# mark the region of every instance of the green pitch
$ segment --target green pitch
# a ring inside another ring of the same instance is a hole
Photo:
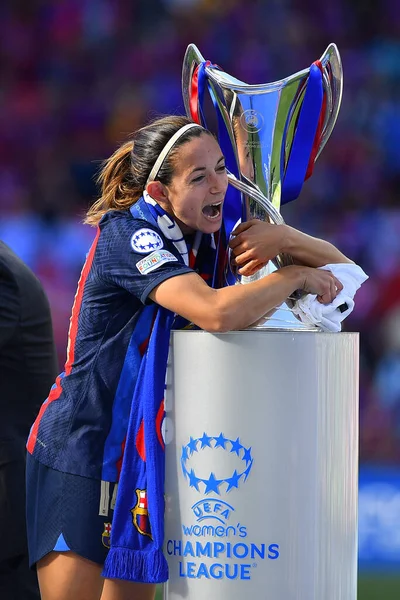
[[[359,576],[358,595],[358,600],[400,600],[400,573],[397,575],[382,575],[364,574]]]
[[[398,576],[388,575],[362,575],[359,577],[358,596],[358,600],[400,600],[400,572]],[[156,600],[162,600],[162,591],[161,588],[157,590]],[[259,600],[265,600],[260,598]]]

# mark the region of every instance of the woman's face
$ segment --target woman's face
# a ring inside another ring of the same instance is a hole
[[[174,157],[174,174],[170,184],[166,188],[167,203],[164,207],[175,219],[181,227],[183,233],[189,233],[196,229],[206,233],[213,233],[220,229],[222,220],[222,207],[228,183],[224,157],[218,144],[211,135],[204,133],[200,137],[192,139],[179,148]]]

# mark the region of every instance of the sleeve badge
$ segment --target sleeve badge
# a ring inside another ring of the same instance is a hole
[[[147,254],[156,250],[162,249],[164,246],[163,241],[160,235],[155,231],[151,229],[146,228],[142,228],[133,234],[130,241],[132,249],[136,252],[143,254]]]
[[[174,262],[178,260],[172,253],[165,249],[161,249],[153,252],[139,261],[137,262],[136,266],[141,274],[145,275],[155,270],[165,263],[170,262]]]

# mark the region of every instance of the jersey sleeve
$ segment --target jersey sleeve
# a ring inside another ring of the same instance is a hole
[[[183,274],[193,272],[193,270],[185,265],[181,256],[172,243],[155,227],[145,221],[125,218],[116,218],[105,223],[100,234],[95,257],[95,267],[99,275],[113,285],[123,288],[135,296],[145,304],[151,291],[166,279]]]

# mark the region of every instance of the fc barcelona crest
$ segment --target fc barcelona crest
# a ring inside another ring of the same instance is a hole
[[[151,533],[148,510],[147,497],[147,490],[136,489],[137,501],[135,507],[132,508],[130,512],[132,513],[132,522],[133,524],[140,534],[147,536],[152,538]]]
[[[111,528],[112,527],[111,523],[105,523],[104,526],[104,530],[102,534],[102,542],[105,547],[109,549],[110,548],[110,544]]]

